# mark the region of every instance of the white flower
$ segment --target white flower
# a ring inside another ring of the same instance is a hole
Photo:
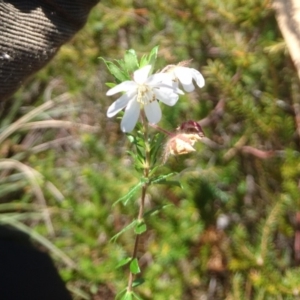
[[[205,81],[204,78],[200,72],[195,69],[182,66],[178,65],[176,65],[167,70],[167,73],[171,74],[173,80],[177,80],[182,84],[183,88],[186,92],[190,92],[194,90],[195,88],[193,84],[193,80],[195,80],[196,84],[201,88],[205,85]]]
[[[132,131],[136,124],[140,114],[140,110],[143,109],[147,118],[150,123],[155,124],[159,122],[161,118],[161,111],[158,100],[170,106],[174,106],[178,99],[178,94],[183,92],[177,88],[172,81],[169,75],[165,73],[158,73],[148,77],[152,65],[148,65],[132,73],[134,81],[125,81],[110,89],[106,94],[106,95],[110,96],[123,91],[125,93],[120,97],[108,108],[107,115],[109,117],[113,117],[121,110],[126,107],[124,116],[121,122],[121,128],[123,132],[128,132]]]

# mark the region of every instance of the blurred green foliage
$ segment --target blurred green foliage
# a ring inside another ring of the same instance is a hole
[[[64,200],[58,200],[57,193],[47,191],[42,185],[55,235],[50,235],[44,222],[38,222],[28,214],[27,219],[33,229],[48,239],[56,249],[61,250],[74,264],[68,264],[58,252],[51,250],[61,274],[76,299],[112,299],[126,284],[127,273],[114,267],[132,251],[133,237],[127,232],[114,243],[109,240],[136,216],[137,206],[133,201],[127,206],[111,205],[137,183],[138,177],[126,152],[129,142],[119,128],[119,120],[106,118],[106,111],[112,100],[105,96],[107,89],[104,83],[113,81],[100,57],[112,60],[122,58],[126,50],[132,48],[141,56],[159,45],[159,67],[193,58],[192,65],[204,74],[207,86],[184,97],[174,108],[162,107],[165,118],[160,125],[171,131],[184,121],[191,119],[200,121],[208,139],[198,147],[198,152],[177,158],[171,157],[164,167],[169,171],[176,171],[184,188],[159,186],[151,189],[147,205],[148,209],[161,205],[167,206],[149,221],[147,233],[143,237],[141,265],[145,283],[137,290],[143,299],[300,299],[300,261],[299,244],[300,204],[299,200],[300,142],[294,107],[299,106],[300,85],[268,1],[246,0],[221,1],[217,0],[157,1],[103,1],[94,8],[84,29],[69,43],[62,48],[54,60],[13,97],[16,105],[2,122],[2,127],[10,124],[33,106],[66,92],[70,94],[68,103],[49,114],[51,118],[87,124],[96,129],[91,132],[82,128],[34,129],[9,136],[0,151],[3,159],[12,157],[36,170],[64,196]],[[29,183],[18,172],[2,173],[0,180],[2,205],[9,203],[23,205],[37,202]],[[16,146],[25,144],[28,150],[45,143],[50,146],[43,151],[27,151]],[[60,138],[67,142],[47,144]],[[3,214],[16,209],[3,207]]]

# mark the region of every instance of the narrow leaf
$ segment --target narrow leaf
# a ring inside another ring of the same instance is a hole
[[[137,294],[133,292],[133,297],[138,300],[144,300],[142,298],[137,295]]]
[[[144,221],[140,221],[142,222],[138,222],[135,227],[135,230],[134,230],[136,234],[141,234],[147,230],[147,227]]]
[[[155,166],[151,169],[151,170],[149,174],[150,177],[155,173],[157,169],[161,167],[161,165],[157,165]]]
[[[131,257],[127,257],[125,258],[124,258],[117,264],[116,269],[121,267],[127,264],[131,261],[132,258]]]
[[[140,150],[140,146],[139,148],[137,144],[136,147],[136,149],[137,153],[140,158],[144,159],[144,156],[141,149]]]
[[[113,204],[114,207],[117,203],[121,202],[124,202],[124,205],[126,205],[130,199],[134,196],[135,192],[142,186],[143,182],[141,181],[139,182],[132,188],[130,190],[127,194],[120,198],[115,202]]]
[[[154,67],[155,62],[156,62],[158,51],[158,46],[155,46],[151,51],[149,57],[149,58],[148,64],[150,64]]]
[[[119,232],[110,239],[110,241],[111,241],[115,242],[120,235],[132,228],[136,225],[137,221],[138,220],[134,220],[134,221],[130,223],[130,224],[125,227]]]
[[[135,137],[133,135],[129,134],[127,134],[127,137],[130,143],[133,143],[135,139]]]
[[[140,68],[141,68],[147,65],[148,63],[148,59],[146,55],[143,55],[141,59],[140,60]]]
[[[128,154],[133,158],[137,157],[135,156],[137,155],[133,152],[128,150],[125,152]]]
[[[158,182],[155,183],[158,184],[162,184],[172,186],[176,186],[181,188],[182,190],[183,188],[180,182],[175,180],[169,180],[171,181],[167,180],[164,179]]]
[[[142,278],[138,278],[134,280],[132,286],[135,287],[136,287],[144,283],[146,281]]]
[[[126,294],[120,299],[125,300],[133,300],[133,292],[129,291],[131,292],[126,292]]]
[[[110,88],[112,88],[117,85],[114,83],[106,82],[108,83],[105,83],[106,86]]]
[[[131,50],[126,51],[124,57],[125,64],[126,70],[127,70],[129,74],[133,72],[138,69],[138,60],[135,51],[133,49],[129,49]]]
[[[158,157],[158,152],[161,150],[164,138],[166,138],[161,134],[156,134],[151,145],[150,153],[151,161],[155,163]]]
[[[153,72],[153,68],[157,57],[158,50],[158,46],[154,47],[151,51],[149,55],[145,55],[141,58],[140,63],[140,68],[147,65],[152,65],[152,70]]]
[[[110,73],[115,77],[118,82],[122,82],[128,80],[128,77],[126,75],[118,66],[111,62],[107,61],[103,58],[100,58],[103,60],[107,67]]]
[[[126,65],[124,61],[123,60],[119,60],[115,59],[115,60],[119,65],[121,69],[125,72],[126,70]]]
[[[172,172],[174,173],[170,173],[165,175],[160,175],[151,179],[151,183],[158,183],[162,181],[164,181],[168,178],[177,174],[178,173]]]
[[[166,205],[160,205],[144,213],[144,216],[145,218],[149,216],[155,215],[155,214],[169,206],[173,205],[172,204],[168,204]]]
[[[130,269],[131,273],[136,274],[140,273],[140,269],[137,258],[135,258],[131,261],[130,265]]]
[[[125,295],[127,292],[127,288],[125,288],[119,292],[115,297],[115,300],[119,300],[118,299],[122,300]]]

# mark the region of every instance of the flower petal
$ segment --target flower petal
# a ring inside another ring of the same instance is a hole
[[[192,83],[192,73],[190,68],[185,67],[177,66],[174,71],[175,76],[177,77],[182,84],[184,87],[184,85],[188,85]]]
[[[171,75],[168,73],[158,73],[153,75],[148,78],[146,84],[151,87],[154,88],[159,88],[163,87],[168,88],[174,90],[175,94],[176,93],[184,94],[183,93],[178,87],[178,84],[173,80]]]
[[[140,104],[136,101],[136,97],[135,96],[129,103],[126,108],[125,113],[122,119],[121,124],[121,128],[123,132],[128,132],[132,131],[136,124],[140,114]]]
[[[135,91],[131,93],[126,93],[124,94],[113,103],[110,105],[107,111],[107,117],[111,118],[112,117],[114,116],[126,106],[130,100],[134,97]]]
[[[149,122],[150,123],[154,124],[158,123],[161,119],[162,115],[160,107],[158,102],[156,101],[154,101],[148,104],[149,105],[144,106],[144,110],[147,118]]]
[[[165,104],[171,106],[175,105],[178,100],[179,97],[178,94],[174,93],[172,89],[165,88],[162,88],[158,89],[153,89],[154,92],[157,99],[161,101]]]
[[[171,85],[172,79],[172,77],[167,73],[155,73],[147,78],[146,84],[150,86],[156,86],[158,83],[158,85],[162,83],[166,83],[167,85]]]
[[[201,88],[205,85],[205,81],[203,75],[197,70],[196,69],[192,69],[192,74],[193,78],[196,82],[199,87]]]
[[[108,90],[106,94],[108,96],[110,96],[120,92],[128,91],[132,89],[137,88],[137,84],[133,81],[125,81]]]
[[[178,83],[173,81],[172,82],[172,88],[174,92],[175,93],[184,95],[183,94],[185,93],[180,89],[178,87]]]
[[[140,69],[136,70],[133,75],[134,81],[138,84],[143,84],[145,83],[147,79],[152,66],[150,65],[146,65]]]
[[[195,87],[194,87],[193,83],[185,84],[187,83],[181,83],[183,87],[183,88],[186,92],[190,92],[194,91]]]

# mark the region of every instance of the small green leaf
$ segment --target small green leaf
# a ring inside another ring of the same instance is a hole
[[[129,134],[127,134],[127,137],[130,143],[133,143],[135,141],[135,137],[133,135]]]
[[[132,158],[136,158],[136,153],[135,153],[131,151],[127,150],[126,153],[129,154]]]
[[[150,180],[150,184],[162,184],[172,186],[176,186],[182,188],[183,188],[181,184],[178,180],[168,180],[166,179],[177,174],[178,173],[174,172],[166,175],[160,175],[156,177],[151,178]]]
[[[110,82],[104,84],[110,88],[112,88],[117,85],[114,83],[108,83]]]
[[[140,148],[140,146],[139,148],[136,144],[136,149],[138,157],[143,160],[144,160],[144,156]]]
[[[115,300],[121,299],[119,300],[125,299],[123,297],[125,296],[127,292],[127,288],[125,288],[122,290],[116,295]]]
[[[164,209],[169,206],[174,205],[172,204],[168,204],[164,205],[160,205],[144,213],[144,218],[157,214],[158,212]]]
[[[144,66],[148,65],[148,60],[146,55],[143,55],[140,61],[140,68],[144,67]]]
[[[151,146],[150,153],[151,161],[152,161],[154,165],[156,161],[159,156],[158,153],[162,148],[164,138],[166,138],[161,134],[159,133],[158,135],[157,133],[151,141]]]
[[[136,57],[137,57],[136,53],[134,49],[130,49],[126,51],[131,53]]]
[[[158,184],[162,184],[170,186],[176,186],[181,188],[182,190],[183,188],[180,182],[175,180],[164,180],[166,179],[162,180],[158,182],[155,183]]]
[[[114,207],[117,203],[122,202],[125,206],[132,197],[133,197],[136,192],[143,184],[143,182],[141,181],[139,182],[132,188],[130,190],[127,194],[120,198],[115,202],[113,204]]]
[[[155,62],[156,62],[158,51],[158,46],[155,46],[151,51],[149,55],[149,61],[148,63],[152,65],[154,67]]]
[[[130,272],[134,274],[136,274],[140,273],[140,269],[137,258],[135,258],[131,261],[130,266]]]
[[[129,49],[131,50],[126,51],[124,57],[125,67],[127,71],[129,74],[134,72],[134,71],[138,69],[138,60],[135,51],[133,49]]]
[[[136,234],[140,234],[144,233],[147,229],[147,227],[145,223],[143,222],[145,221],[141,221],[137,223],[134,230]]]
[[[151,177],[156,171],[158,169],[162,166],[161,165],[158,165],[154,166],[151,170],[149,174],[149,177]]]
[[[144,300],[142,298],[137,295],[137,294],[133,292],[133,297],[138,300]]]
[[[128,80],[128,76],[121,70],[122,69],[113,63],[108,61],[107,62],[104,58],[100,58],[103,60],[107,67],[110,73],[115,77],[118,82],[122,82]]]
[[[128,291],[122,296],[121,300],[133,300],[133,293],[131,290],[130,292]]]
[[[140,68],[147,65],[152,65],[152,70],[153,72],[153,68],[157,57],[158,50],[158,46],[154,47],[151,51],[149,55],[145,55],[141,58],[140,63]]]
[[[137,221],[138,220],[134,220],[134,221],[130,223],[130,224],[125,227],[119,232],[110,239],[110,241],[116,241],[119,236],[128,230],[132,228],[136,225]]]
[[[143,170],[145,165],[145,161],[143,157],[137,156],[137,154],[131,151],[126,151],[126,153],[130,155],[134,160],[134,165],[137,170]],[[124,205],[126,205],[125,202]]]
[[[132,258],[131,257],[127,257],[125,258],[124,258],[117,264],[116,269],[121,267],[127,264],[131,261]]]
[[[124,72],[126,71],[126,66],[124,61],[123,60],[119,60],[115,59],[115,60],[119,65]]]
[[[142,176],[141,181],[143,184],[149,184],[150,183],[149,178],[143,177]]]
[[[135,287],[136,287],[143,284],[145,281],[143,278],[138,278],[134,280],[132,286]]]

